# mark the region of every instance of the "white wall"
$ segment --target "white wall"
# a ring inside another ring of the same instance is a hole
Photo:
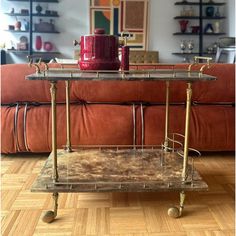
[[[63,55],[60,57],[67,58],[73,58],[74,54],[74,49],[77,48],[73,46],[73,40],[77,39],[78,41],[80,37],[81,36],[89,33],[89,1],[85,0],[60,0],[59,8],[61,9],[57,11],[59,11],[60,17],[58,20],[57,28],[61,33],[58,38],[57,37],[56,43],[60,52],[63,52]]]
[[[235,0],[228,0],[227,2],[227,6],[226,13],[228,17],[228,22],[230,23],[226,26],[228,26],[227,30],[229,34],[230,37],[235,37],[235,10],[236,12],[235,4]]]
[[[181,62],[183,58],[172,55],[172,52],[180,52],[179,46],[181,39],[184,39],[183,36],[173,36],[173,33],[179,31],[179,25],[178,20],[174,20],[173,17],[180,14],[182,7],[174,5],[175,0],[150,0],[149,19],[149,50],[155,50],[159,51],[159,56],[160,62],[167,63]],[[58,4],[39,3],[46,9],[57,10],[60,17],[56,19],[55,17],[57,30],[61,32],[60,34],[43,34],[41,35],[44,41],[48,40],[53,42],[58,50],[63,54],[59,57],[66,58],[73,58],[75,48],[72,43],[74,39],[79,39],[81,35],[88,34],[89,32],[89,0],[60,0]],[[235,0],[225,0],[227,3],[225,7],[220,7],[221,11],[226,13],[227,18],[222,26],[228,34],[230,36],[235,36]],[[11,2],[4,0],[2,0],[2,12],[8,12],[11,7]],[[198,36],[185,36],[188,41],[190,39],[194,40],[196,51],[198,46]],[[205,43],[203,44],[207,45],[216,40],[213,36],[208,36],[204,38]],[[21,62],[22,58],[17,57],[10,53],[11,59],[8,58],[8,61]],[[1,13],[1,22],[12,19]],[[3,35],[9,35],[6,31]],[[213,0],[222,2],[223,0]],[[4,24],[1,23],[1,29]],[[196,8],[195,12],[198,13]],[[23,4],[22,2],[17,4]],[[191,21],[193,25],[195,23]],[[227,28],[223,27],[227,25]],[[191,1],[195,0],[188,0]]]
[[[179,43],[178,36],[173,36],[173,32],[177,32],[178,23],[172,18],[178,14],[178,10],[177,12],[176,7],[173,0],[150,0],[150,7],[149,11],[150,15],[149,22],[149,50],[155,50],[159,51],[159,56],[160,62],[170,62],[179,61],[180,58],[172,55],[171,53],[179,51]]]

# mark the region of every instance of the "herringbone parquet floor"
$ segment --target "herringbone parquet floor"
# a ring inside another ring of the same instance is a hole
[[[219,153],[215,154],[206,154],[197,160],[195,165],[209,186],[209,192],[199,192],[187,193],[183,218],[173,219],[167,216],[167,212],[168,208],[173,205],[178,205],[179,199],[179,193],[106,193],[60,194],[59,199],[59,208],[57,220],[50,224],[46,224],[42,222],[40,218],[45,210],[51,210],[53,205],[51,194],[43,193],[31,193],[30,188],[47,157],[46,155],[2,155],[1,164],[1,227],[2,236],[13,235],[11,236],[42,235],[48,236],[53,235],[57,236],[78,235],[133,236],[210,236],[233,236],[235,227],[234,223],[234,209],[235,205],[234,198],[235,183],[234,168],[234,153]]]

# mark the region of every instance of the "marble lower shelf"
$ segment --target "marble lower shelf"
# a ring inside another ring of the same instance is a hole
[[[196,170],[192,165],[188,165],[188,176],[185,182],[182,181],[183,158],[174,152],[165,152],[160,149],[93,149],[82,149],[69,152],[62,150],[57,150],[58,160],[58,173],[59,175],[58,182],[54,183],[52,178],[53,170],[53,166],[52,153],[48,158],[38,177],[32,187],[31,191],[36,192],[137,192],[172,191],[200,191],[207,190],[208,186],[202,179]]]

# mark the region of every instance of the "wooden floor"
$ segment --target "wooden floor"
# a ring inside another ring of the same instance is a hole
[[[1,190],[1,205],[2,235],[24,236],[29,235],[62,236],[71,235],[142,236],[173,236],[220,236],[222,235],[233,236],[235,227],[234,222],[234,183],[235,179],[234,172],[234,153],[220,153],[216,154],[208,154],[203,156],[196,161],[196,167],[209,186],[209,192],[201,192],[187,193],[185,204],[184,215],[178,219],[173,219],[167,216],[168,207],[179,204],[179,197],[178,193],[132,193],[60,194],[59,199],[59,208],[57,220],[50,224],[45,224],[41,220],[44,211],[52,209],[53,204],[51,194],[43,193],[31,193],[30,188],[47,157],[44,155],[3,155],[1,163],[1,173],[2,177]]]

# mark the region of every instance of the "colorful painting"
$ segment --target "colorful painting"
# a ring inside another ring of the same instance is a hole
[[[92,32],[94,32],[94,29],[97,28],[104,28],[107,35],[112,33],[111,28],[111,12],[107,9],[100,8],[98,9],[92,9],[91,11],[92,19],[91,19],[94,23]]]
[[[90,33],[93,33],[95,28],[104,28],[107,35],[108,34],[113,34],[118,36],[123,32],[128,33],[131,35],[127,41],[132,50],[134,48],[146,50],[147,48],[147,32],[148,18],[147,20],[148,12],[148,6],[149,0],[90,0]]]

